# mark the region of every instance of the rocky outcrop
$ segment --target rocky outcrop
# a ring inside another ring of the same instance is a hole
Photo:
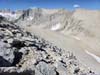
[[[12,11],[9,9],[3,9],[5,10],[0,10],[0,15],[1,15],[7,18],[7,20],[12,21],[18,18],[20,17],[18,16],[21,16],[23,12],[21,11]]]
[[[96,74],[82,64],[78,62],[77,58],[70,52],[66,50],[64,50],[56,46],[40,37],[25,31],[26,30],[24,30],[12,23],[11,23],[4,18],[5,17],[0,16],[0,75],[94,75]]]
[[[23,12],[23,14],[16,19],[12,20],[15,21],[13,22],[20,26],[20,24],[22,28],[23,27],[35,26],[48,29],[52,30],[52,27],[59,25],[59,26],[60,27],[55,30],[59,30],[63,29],[67,22],[65,21],[69,19],[69,18],[72,14],[73,13],[64,9],[50,9],[36,8],[29,8],[31,9],[22,10]]]

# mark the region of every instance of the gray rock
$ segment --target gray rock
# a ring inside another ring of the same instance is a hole
[[[13,52],[15,51],[11,50],[13,49],[7,48],[7,44],[1,41],[0,42],[0,54],[1,58],[5,60],[11,64],[13,61],[14,57]],[[6,63],[5,65],[7,65]]]
[[[50,65],[44,62],[39,62],[39,65],[38,63],[36,67],[42,75],[56,75],[56,73],[53,67]]]
[[[59,74],[60,75],[67,75],[67,68],[62,64],[64,63],[58,62],[57,65],[56,70]]]

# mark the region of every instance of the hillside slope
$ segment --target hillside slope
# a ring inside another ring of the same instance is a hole
[[[42,37],[50,42],[51,42],[56,45],[62,49],[69,51],[71,51],[76,57],[79,62],[90,68],[96,72],[100,73],[100,36],[99,32],[100,28],[100,11],[98,10],[93,10],[81,9],[77,9],[73,11],[68,11],[64,9],[53,9],[35,8],[29,8],[31,9],[22,10],[18,11],[20,10],[14,12],[17,17],[11,17],[0,14],[1,15],[5,17],[6,19],[10,21],[12,25],[15,24],[22,29],[29,32],[33,34],[35,34],[41,37]],[[13,12],[9,12],[10,14]]]
[[[67,50],[69,51],[60,48],[60,46],[58,46],[58,47],[51,43],[38,36],[30,33],[25,30],[23,30],[19,27],[12,23],[11,23],[5,18],[1,16],[0,17],[0,75],[78,75],[84,75],[82,74],[89,75],[95,75],[95,74],[92,70],[80,63],[70,50]]]

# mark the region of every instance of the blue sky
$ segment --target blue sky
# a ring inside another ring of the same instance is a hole
[[[5,8],[14,10],[19,9],[26,9],[30,7],[34,7],[47,8],[63,8],[70,9],[71,10],[76,8],[77,7],[89,9],[99,9],[100,11],[100,0],[0,0],[0,9],[5,9]]]

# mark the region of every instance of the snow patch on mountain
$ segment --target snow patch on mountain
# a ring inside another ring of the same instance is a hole
[[[16,14],[6,13],[0,13],[0,15],[4,16],[5,17],[14,17],[14,19],[17,15]]]
[[[96,56],[96,55],[89,52],[90,51],[85,51],[86,53],[93,57],[96,61],[100,63],[100,57]]]
[[[56,31],[54,30],[58,30],[61,26],[61,24],[59,23],[51,27],[51,30]]]
[[[82,40],[80,38],[76,36],[71,36],[77,40]]]
[[[30,21],[34,18],[30,16],[30,17],[26,19],[29,21]]]

